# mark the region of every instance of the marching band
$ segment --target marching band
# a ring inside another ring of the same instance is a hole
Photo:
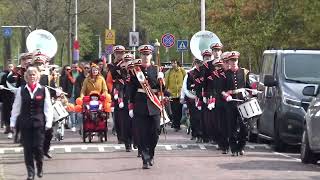
[[[180,103],[186,103],[190,115],[191,139],[199,143],[216,142],[223,155],[231,151],[231,156],[244,155],[244,147],[246,142],[247,130],[246,121],[238,110],[238,106],[246,101],[250,96],[245,88],[250,88],[249,77],[249,71],[244,68],[239,67],[238,62],[240,55],[238,51],[222,52],[223,46],[219,39],[214,39],[208,43],[206,48],[200,50],[201,55],[195,55],[192,69],[185,74],[181,90]],[[127,152],[131,152],[131,144],[138,149],[138,157],[142,157],[142,169],[148,169],[154,164],[155,150],[163,124],[170,94],[166,87],[164,75],[161,68],[151,63],[154,47],[150,45],[141,45],[138,49],[140,60],[135,57],[121,45],[113,47],[114,57],[113,62],[106,65],[106,73],[101,74],[97,77],[102,77],[102,85],[99,91],[100,95],[105,96],[111,95],[111,112],[115,130],[119,144],[124,144]],[[42,164],[43,154],[49,157],[50,142],[52,138],[52,124],[50,114],[46,119],[44,116],[24,118],[16,118],[27,113],[28,106],[20,110],[20,106],[16,104],[17,98],[25,100],[24,96],[28,95],[27,91],[20,92],[24,86],[30,91],[35,87],[29,86],[24,77],[28,67],[37,67],[42,74],[39,80],[41,87],[47,86],[51,89],[50,94],[45,94],[46,100],[49,95],[55,100],[62,95],[67,95],[68,98],[73,98],[73,104],[78,97],[84,98],[89,95],[91,90],[95,88],[99,78],[89,80],[91,76],[77,75],[72,77],[73,73],[67,72],[66,78],[60,78],[55,69],[49,69],[45,68],[51,57],[49,57],[38,49],[21,55],[19,59],[22,64],[7,75],[5,86],[0,86],[2,90],[9,90],[16,95],[15,103],[7,102],[17,108],[12,111],[10,127],[15,127],[16,134],[21,131],[21,142],[25,149],[25,158],[28,174],[28,179],[33,179],[35,174],[31,157],[33,152],[28,144],[32,141],[37,141],[35,144],[42,148],[35,152],[38,169],[38,177],[42,176]],[[83,89],[74,97],[75,88],[64,88],[67,93],[57,88],[60,84],[65,84],[69,79],[73,84],[78,83]],[[35,131],[33,135],[39,136],[38,140],[34,139],[25,129],[30,126],[31,120],[42,122],[32,127],[43,127],[45,131]],[[92,64],[90,73],[101,70],[97,65]],[[30,97],[32,101],[37,100],[38,94]],[[45,88],[40,93],[39,97],[49,89]],[[44,107],[42,102],[37,108]],[[17,134],[15,140],[19,142]],[[82,77],[81,81],[76,78]],[[84,115],[83,121],[87,120]],[[34,111],[41,114],[41,111]],[[58,117],[62,119],[67,117]],[[44,73],[47,71],[52,73]]]

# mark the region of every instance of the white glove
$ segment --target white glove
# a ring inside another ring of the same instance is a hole
[[[258,90],[255,89],[251,91],[252,96],[253,95],[257,95],[258,94]]]
[[[239,89],[233,90],[233,94],[244,93],[247,91],[243,88],[241,88]]]
[[[56,96],[62,96],[60,95],[64,92],[60,89],[56,89]]]
[[[115,94],[114,97],[115,100],[119,99],[118,98],[118,94]]]
[[[184,98],[180,98],[180,103],[183,104],[185,103],[185,99]]]
[[[114,112],[114,107],[111,107],[111,112]]]
[[[158,72],[158,77],[156,78],[161,79],[165,78],[164,77],[164,76],[163,72]]]
[[[202,108],[201,106],[197,106],[197,108],[200,112]]]
[[[225,100],[228,102],[232,100],[232,96],[228,95],[230,96],[225,97]]]
[[[206,103],[207,103],[207,98],[205,97],[203,97],[203,102]]]
[[[122,102],[119,103],[119,108],[123,109],[122,108],[124,107],[124,103]]]
[[[208,104],[208,106],[207,106],[209,110],[211,110],[215,108],[215,98],[210,98]]]
[[[0,85],[0,90],[1,90],[5,87],[3,85]]]
[[[187,109],[185,108],[187,108],[187,104],[183,104],[183,108]]]
[[[132,119],[134,116],[133,110],[129,110],[129,115]]]

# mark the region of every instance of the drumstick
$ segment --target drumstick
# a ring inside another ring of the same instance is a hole
[[[243,102],[245,100],[235,99],[231,99],[230,101]]]
[[[44,86],[46,87],[53,90],[58,91],[57,88],[55,88],[48,86]],[[60,92],[63,94],[68,95],[66,92],[62,91]]]
[[[248,91],[249,91],[253,92],[256,91],[258,93],[262,93],[262,91],[259,91],[255,89],[244,88]]]

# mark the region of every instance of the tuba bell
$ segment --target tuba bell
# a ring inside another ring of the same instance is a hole
[[[218,36],[212,32],[208,31],[199,31],[192,36],[190,43],[190,49],[194,57],[200,60],[203,60],[203,58],[201,54],[202,51],[206,49],[209,49],[211,44],[216,43],[221,43],[221,42]]]
[[[49,32],[45,30],[41,29],[37,29],[37,30],[32,31],[28,36],[26,40],[26,45],[29,52],[32,53],[39,51],[49,57],[50,59],[54,57],[57,51],[58,46],[55,37]]]

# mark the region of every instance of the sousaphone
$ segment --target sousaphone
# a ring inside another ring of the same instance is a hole
[[[37,30],[32,31],[28,36],[26,40],[26,45],[29,52],[32,53],[36,51],[39,51],[49,57],[50,59],[55,56],[58,47],[57,42],[54,36],[49,32],[45,30],[41,29],[37,29]]]
[[[190,47],[191,51],[195,58],[200,59],[198,60],[203,60],[201,53],[202,50],[210,48],[210,44],[211,45],[214,43],[221,43],[221,42],[218,36],[212,32],[208,31],[199,31],[192,36],[190,43]]]

